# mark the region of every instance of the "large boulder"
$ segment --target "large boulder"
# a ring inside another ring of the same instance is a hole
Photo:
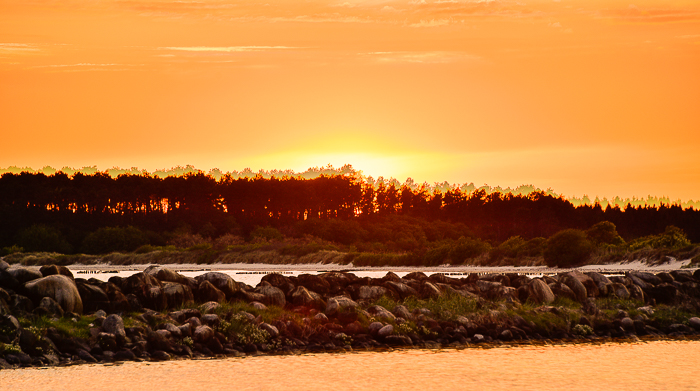
[[[115,314],[109,314],[103,321],[101,326],[104,332],[115,335],[118,338],[122,338],[126,337],[126,333],[124,325],[123,320],[119,315]]]
[[[302,274],[297,277],[297,284],[305,287],[310,290],[318,293],[323,296],[327,294],[331,287],[329,282],[324,278],[318,275]]]
[[[128,277],[122,281],[122,289],[126,294],[130,293],[135,295],[139,302],[143,307],[159,311],[164,310],[167,306],[167,299],[163,290],[163,284],[156,278],[151,275],[140,272]]]
[[[220,290],[214,286],[211,282],[204,280],[199,285],[197,289],[197,293],[196,297],[197,301],[202,302],[208,302],[212,301],[214,302],[223,303],[226,299],[226,295]]]
[[[389,280],[385,282],[384,281],[383,286],[397,293],[402,300],[408,297],[417,297],[418,293],[415,289],[399,281]]]
[[[630,298],[630,293],[626,286],[620,283],[612,283],[609,289],[611,294],[621,299],[625,299],[625,300]]]
[[[233,280],[233,278],[227,274],[219,272],[209,272],[196,277],[197,281],[200,285],[202,281],[208,281],[215,287],[221,291],[225,294],[227,299],[231,299],[235,297],[238,292],[240,292],[240,288],[237,282]]]
[[[278,288],[282,290],[287,296],[295,289],[295,285],[291,282],[289,278],[281,274],[277,273],[271,273],[263,276],[260,282],[266,282],[273,286]]]
[[[585,274],[596,284],[600,296],[606,296],[610,294],[610,289],[612,281],[602,274],[595,272],[589,272]]]
[[[37,270],[28,268],[21,266],[11,266],[4,271],[9,274],[21,284],[25,284],[27,282],[38,279],[44,276]]]
[[[193,288],[195,285],[195,279],[184,276],[166,267],[157,265],[151,265],[144,270],[143,273],[152,276],[156,278],[162,282],[172,282],[184,285]]]
[[[661,283],[661,284],[644,289],[643,289],[645,297],[648,299],[654,299],[657,304],[666,304],[670,305],[677,304],[680,299],[680,295],[678,289],[674,286],[670,284],[665,283]]]
[[[44,277],[50,275],[59,274],[64,275],[71,278],[74,278],[73,274],[68,268],[64,266],[54,265],[45,265],[40,268],[40,272]]]
[[[531,281],[528,286],[528,299],[533,301],[537,303],[550,303],[554,301],[555,297],[552,291],[546,283],[538,278]]]
[[[581,302],[585,301],[588,296],[588,293],[586,288],[580,280],[570,273],[565,273],[560,276],[559,281],[563,284],[567,286],[573,291],[576,296],[577,301]]]
[[[286,300],[284,292],[280,289],[271,285],[270,283],[263,281],[262,280],[255,290],[255,292],[263,295],[262,303],[269,305],[274,305],[280,307],[284,307],[286,304]]]
[[[75,283],[71,278],[63,275],[52,275],[27,282],[24,286],[29,296],[37,303],[44,297],[49,297],[55,300],[65,312],[83,313],[83,307],[82,299]]]
[[[326,306],[326,304],[318,293],[311,291],[306,288],[302,286],[298,286],[291,292],[290,296],[291,302],[296,306],[302,306],[312,308],[321,309]]]
[[[599,290],[598,285],[593,278],[588,275],[576,270],[566,273],[566,274],[574,278],[583,284],[586,289],[588,297],[597,297],[599,294]]]
[[[87,283],[80,279],[75,282],[83,303],[84,311],[90,313],[102,309],[106,311],[110,311],[111,304],[108,296],[104,290],[98,286],[92,285]]]
[[[438,297],[442,295],[442,293],[435,283],[433,283],[426,279],[427,280],[422,280],[420,287],[421,296],[424,298],[433,298]]]
[[[337,296],[328,299],[326,309],[325,311],[326,315],[331,316],[338,314],[339,312],[343,312],[351,309],[353,310],[358,307],[358,304],[350,298],[343,296]]]
[[[383,296],[390,296],[390,291],[385,288],[381,286],[367,285],[362,285],[360,286],[354,286],[357,288],[350,290],[353,294],[353,298],[357,300],[374,300],[379,298]]]
[[[168,309],[169,308],[176,308],[193,303],[194,299],[192,291],[188,285],[184,285],[176,282],[171,282],[167,281],[163,283],[163,293],[166,299]]]

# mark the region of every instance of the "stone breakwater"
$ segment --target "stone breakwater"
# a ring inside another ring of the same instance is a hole
[[[112,277],[109,281],[75,278],[66,267],[50,265],[37,270],[0,262],[0,368],[140,360],[292,353],[404,347],[436,348],[508,343],[538,343],[551,340],[592,342],[623,338],[696,338],[700,333],[700,273],[679,270],[668,273],[629,272],[622,276],[607,277],[599,273],[574,271],[535,279],[516,274],[471,275],[461,278],[412,272],[402,278],[390,272],[381,278],[358,277],[351,273],[335,272],[289,276],[268,273],[256,287],[245,285],[220,272],[210,272],[191,279],[162,266],[152,266],[128,278]]]

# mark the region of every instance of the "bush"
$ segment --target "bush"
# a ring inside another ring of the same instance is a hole
[[[544,254],[544,260],[548,267],[569,267],[581,265],[588,260],[593,251],[593,245],[588,239],[585,232],[575,229],[566,229],[555,234],[547,240],[547,245]]]
[[[268,226],[266,227],[256,226],[251,232],[250,236],[253,242],[262,241],[266,241],[268,242],[281,240],[285,237],[276,228]]]
[[[678,250],[687,247],[691,244],[684,231],[677,227],[673,226],[667,226],[663,234],[653,235],[640,238],[634,241],[630,245],[630,250],[635,251],[647,247],[654,249],[663,249]]]
[[[114,252],[131,252],[148,243],[147,235],[140,230],[131,226],[126,227],[107,227],[101,228],[87,236],[84,240],[82,246],[83,252],[90,254],[104,254]]]
[[[626,242],[624,240],[618,233],[614,223],[607,221],[603,221],[594,225],[586,231],[587,236],[590,241],[597,245],[606,244],[617,246],[622,245]]]
[[[474,258],[484,253],[489,251],[491,247],[488,243],[484,242],[477,238],[476,239],[461,237],[455,244],[451,250],[449,256],[451,259],[453,264],[459,264],[463,263],[468,259]]]
[[[41,224],[35,224],[26,229],[22,230],[17,236],[16,245],[27,252],[55,252],[65,254],[70,253],[72,249],[71,246],[67,241],[59,229]]]

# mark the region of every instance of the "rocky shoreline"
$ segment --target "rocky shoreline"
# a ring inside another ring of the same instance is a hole
[[[0,262],[0,369],[138,360],[161,360],[269,354],[289,354],[399,348],[456,348],[530,344],[623,342],[660,339],[700,339],[700,271],[628,272],[623,276],[607,277],[599,273],[574,271],[534,278],[514,273],[472,274],[458,279],[442,274],[411,273],[401,278],[391,271],[381,278],[359,277],[351,273],[333,271],[317,275],[288,276],[275,273],[265,275],[256,287],[245,285],[220,272],[209,272],[191,279],[163,266],[152,266],[127,278],[111,277],[108,282],[74,277],[66,267],[50,265],[39,270]]]

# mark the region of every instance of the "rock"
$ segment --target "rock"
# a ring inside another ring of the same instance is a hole
[[[182,330],[177,326],[172,323],[163,323],[158,327],[165,330],[166,330],[170,333],[173,338],[177,338],[178,339],[183,337],[182,334]]]
[[[387,295],[389,293],[387,289],[381,286],[370,286],[364,285],[359,287],[357,291],[357,300],[374,300]]]
[[[323,295],[328,293],[331,287],[329,282],[321,276],[315,275],[306,274],[302,274],[297,277],[297,286],[303,286],[309,290]]]
[[[269,284],[268,282],[262,281],[255,290],[255,292],[263,295],[262,303],[268,305],[272,305],[280,307],[284,307],[286,304],[286,300],[284,292],[280,289]]]
[[[650,306],[644,306],[642,307],[638,307],[637,310],[647,315],[648,316],[650,316],[654,314],[654,309]]]
[[[621,299],[625,299],[625,300],[630,298],[630,293],[626,286],[622,284],[618,283],[612,283],[611,286],[611,293],[617,297]]]
[[[677,304],[680,298],[678,290],[675,286],[666,283],[662,283],[656,286],[651,286],[647,288],[643,288],[644,293],[645,297],[655,300],[657,304],[661,304],[661,303],[670,305]]]
[[[106,332],[100,332],[97,336],[97,342],[101,349],[111,351],[115,351],[118,347],[116,336],[114,334]]]
[[[393,291],[397,293],[402,300],[408,297],[417,297],[418,293],[415,289],[399,281],[390,280],[383,283],[384,287]]]
[[[628,289],[630,293],[630,298],[644,302],[645,302],[645,294],[640,286],[637,285],[633,283],[633,284],[627,286]]]
[[[9,268],[11,266],[5,261],[0,259],[0,271],[3,271]]]
[[[626,274],[625,272],[625,276],[631,280],[634,285],[638,286],[643,289],[646,289],[652,287],[653,285],[648,283],[642,279],[635,273],[631,273],[627,272]]]
[[[208,281],[215,287],[221,291],[225,294],[227,299],[233,299],[237,293],[240,292],[240,288],[238,284],[228,275],[224,273],[218,272],[209,272],[202,275],[196,277],[196,279],[199,284],[203,281]]]
[[[96,311],[100,309],[110,309],[111,305],[109,297],[103,289],[97,286],[86,283],[82,281],[76,281],[76,286],[83,302],[83,310],[88,313]]]
[[[31,299],[25,296],[16,294],[11,296],[11,303],[8,303],[14,312],[24,312],[29,313],[33,311],[35,307]]]
[[[83,304],[77,287],[72,279],[63,275],[50,275],[50,276],[39,278],[26,283],[24,286],[30,297],[36,302],[40,301],[43,297],[49,297],[55,300],[65,312],[83,313]]]
[[[411,346],[414,344],[413,343],[410,337],[403,335],[389,335],[384,338],[384,341],[387,345],[392,346]]]
[[[280,334],[278,328],[270,324],[266,323],[261,323],[258,327],[263,330],[267,331],[271,338],[275,338],[279,336]]]
[[[27,282],[35,280],[43,277],[43,275],[37,270],[32,269],[20,266],[13,265],[6,269],[5,272],[12,276],[18,283],[20,285],[27,283]]]
[[[192,304],[194,301],[194,297],[191,289],[189,286],[174,282],[163,282],[163,293],[165,296],[167,304],[167,308],[176,308]]]
[[[289,278],[281,274],[277,273],[270,273],[263,276],[261,282],[263,281],[269,283],[269,284],[282,290],[285,295],[289,295],[295,288],[295,285],[291,282]]]
[[[398,305],[393,308],[392,312],[396,317],[400,317],[407,320],[411,319],[412,317],[411,313],[408,310],[404,305]]]
[[[695,329],[696,330],[700,330],[700,318],[696,317],[691,317],[688,322],[689,326]]]
[[[191,288],[197,285],[194,279],[186,277],[164,266],[151,265],[144,270],[143,273],[154,277],[162,282],[171,282],[176,283],[187,286]]]
[[[429,281],[424,280],[421,284],[421,296],[424,298],[431,298],[440,297],[442,293],[441,292],[439,288],[433,283]]]
[[[411,272],[404,276],[403,279],[408,280],[418,280],[420,281],[425,280],[429,279],[427,278],[429,277],[422,272]]]
[[[126,349],[115,352],[114,357],[113,356],[114,361],[131,361],[136,359],[136,358],[135,354],[131,351],[127,349]]]
[[[56,301],[50,297],[45,297],[40,300],[38,307],[33,311],[36,313],[52,315],[58,317],[63,317],[64,312],[60,305]]]
[[[195,342],[205,343],[209,342],[214,336],[214,331],[208,326],[203,325],[197,327],[194,331],[193,335]]]
[[[354,309],[358,307],[358,304],[350,298],[343,296],[336,296],[328,300],[325,312],[327,316],[332,316],[336,315],[339,311],[343,311],[349,309]]]
[[[308,290],[306,287],[301,286],[297,286],[290,295],[293,304],[298,307],[302,306],[306,307],[319,309],[323,308],[325,304],[323,300],[319,294],[313,291]]]
[[[656,285],[660,285],[663,281],[659,277],[653,274],[648,272],[634,271],[635,272],[626,273],[626,275],[632,276],[636,278],[640,279],[649,284]]]
[[[553,293],[547,284],[543,280],[539,279],[533,279],[528,286],[528,299],[533,301],[537,303],[550,303],[554,301],[555,297]]]
[[[562,297],[570,299],[576,301],[577,297],[575,293],[566,285],[559,282],[556,283],[548,284],[553,293],[557,297]]]
[[[208,302],[210,301],[222,303],[226,300],[226,295],[222,291],[217,288],[210,282],[205,280],[199,283],[196,291],[196,295],[197,301],[204,302]]]
[[[89,363],[96,363],[97,361],[90,353],[83,349],[77,349],[77,354],[79,358]]]
[[[675,280],[672,274],[664,272],[659,272],[661,273],[657,273],[656,276],[661,282],[669,283],[673,283]]]
[[[401,282],[401,278],[396,274],[393,272],[389,271],[382,279],[384,281]]]
[[[44,265],[39,270],[41,274],[45,277],[49,275],[54,275],[58,274],[66,276],[72,279],[74,278],[73,274],[68,268],[64,266],[50,265]]]
[[[375,305],[367,309],[367,312],[372,315],[375,319],[384,321],[388,322],[392,322],[396,320],[396,316],[381,306]]]
[[[210,301],[205,303],[200,306],[201,312],[205,314],[212,313],[214,313],[219,307],[220,309],[220,305],[219,303],[214,301]],[[198,318],[202,316],[201,315],[190,315]]]
[[[486,341],[485,337],[481,334],[474,334],[471,339],[473,343],[481,343]]]
[[[368,328],[368,332],[372,335],[376,336],[380,329],[381,330],[384,326],[384,324],[380,322],[373,322],[369,324]]]
[[[257,310],[262,311],[267,310],[268,308],[267,306],[259,302],[255,302],[255,301],[250,303],[251,307],[252,307]]]
[[[181,310],[172,312],[168,314],[169,317],[179,323],[183,323],[187,319],[194,317],[201,317],[201,313],[200,310],[193,308],[188,308]],[[213,304],[218,305],[218,303],[213,302]],[[206,302],[203,306],[207,304]]]
[[[635,331],[634,322],[631,318],[627,317],[623,317],[620,322],[623,328],[627,331]]]
[[[166,361],[171,359],[171,355],[166,352],[161,350],[156,350],[151,352],[151,359],[158,361]]]
[[[394,327],[390,324],[384,326],[379,330],[377,332],[377,336],[381,338],[384,338],[388,336],[393,334],[394,330]]]
[[[6,270],[0,270],[0,287],[5,287],[3,288],[14,290],[21,286],[20,282],[15,278]]]
[[[115,314],[111,314],[105,318],[102,324],[102,328],[104,332],[114,334],[118,338],[122,338],[126,337],[126,334],[123,321],[120,315]]]
[[[215,328],[219,325],[221,321],[218,315],[216,314],[205,314],[200,318],[203,324],[207,325],[213,328]]]
[[[671,272],[670,271],[671,276],[676,280],[674,281],[685,282],[692,282],[693,280],[693,275],[690,271],[684,270],[675,270]]]
[[[167,308],[167,299],[163,290],[163,285],[159,280],[152,276],[140,272],[130,276],[122,281],[122,290],[127,293],[134,294],[138,300],[139,304],[145,308],[161,311]]]
[[[329,321],[327,316],[323,313],[318,313],[312,318],[316,321],[322,324],[324,324],[328,322]]]
[[[19,338],[21,327],[19,322],[14,316],[7,314],[3,315],[0,315],[0,342],[10,344]]]
[[[577,301],[581,302],[585,301],[588,296],[587,288],[571,273],[566,273],[561,275],[558,281],[569,287],[574,293]]]
[[[509,341],[513,339],[513,335],[511,331],[512,330],[506,329],[500,333],[499,338],[500,339],[504,341]]]
[[[609,287],[612,283],[607,277],[599,273],[595,272],[589,272],[585,274],[591,278],[596,285],[598,289],[601,296],[606,296],[610,294]]]

